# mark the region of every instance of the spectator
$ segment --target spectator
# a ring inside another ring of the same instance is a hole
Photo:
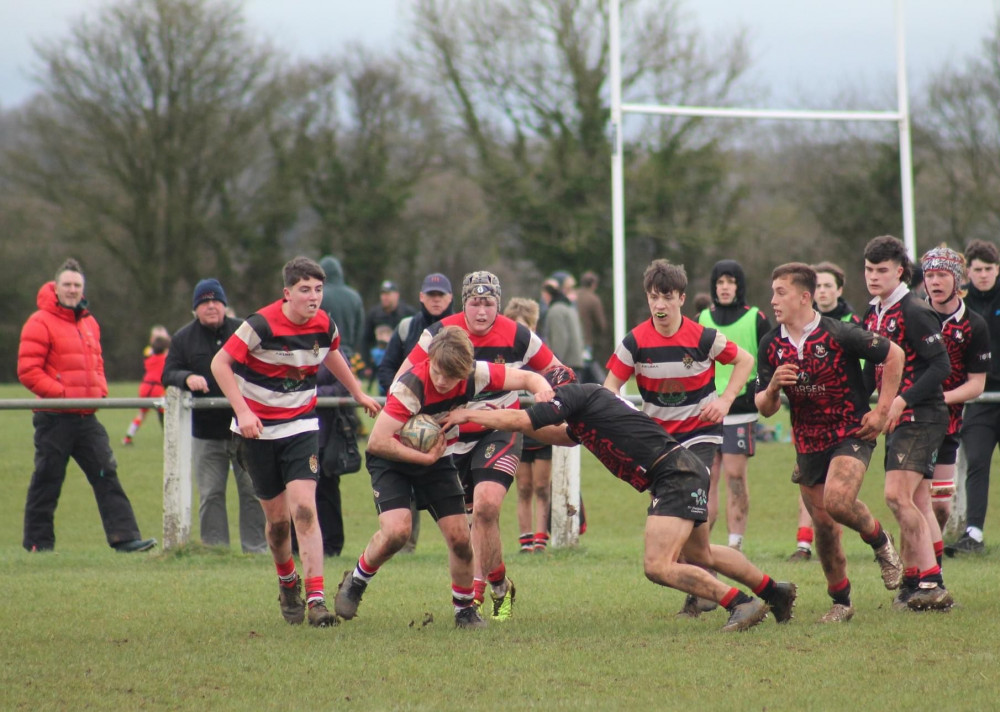
[[[596,292],[599,282],[597,274],[591,270],[582,274],[580,286],[576,291],[576,307],[582,330],[584,345],[584,375],[583,382],[597,382],[602,383],[605,375],[599,366],[606,360],[601,350],[608,325],[602,301]]]
[[[164,364],[170,342],[170,336],[165,327],[161,325],[156,325],[151,328],[150,341],[143,353],[144,357],[144,375],[139,387],[138,394],[140,398],[154,398],[162,396],[164,391],[161,381]],[[122,441],[122,445],[131,445],[150,408],[142,408],[130,424]],[[157,408],[157,412],[161,426],[163,422],[163,408]]]
[[[201,543],[210,546],[230,546],[229,525],[226,502],[226,490],[231,466],[239,500],[239,524],[241,545],[243,553],[263,553],[267,551],[264,529],[264,515],[249,476],[236,455],[236,444],[229,430],[233,414],[232,409],[195,409],[192,414],[192,464],[199,493],[199,522]],[[226,316],[227,299],[221,283],[214,279],[203,279],[197,283],[193,293],[192,306],[194,319],[176,332],[163,369],[163,384],[191,392],[195,398],[222,397],[222,393],[211,371],[212,358],[242,322],[238,319]]]
[[[146,551],[156,545],[156,539],[142,539],[130,502],[121,485],[106,429],[97,419],[93,409],[50,410],[38,409],[33,416],[36,467],[28,489],[24,518],[23,547],[30,552],[52,550],[55,545],[54,517],[70,456],[74,459],[83,471],[94,492],[108,544],[120,552]],[[20,382],[39,398],[52,399],[104,398],[108,393],[104,370],[99,325],[90,312],[84,294],[85,277],[79,263],[70,257],[58,268],[54,280],[42,285],[37,296],[38,310],[29,317],[21,332],[17,371]]]
[[[346,284],[341,262],[333,256],[325,256],[319,262],[326,275],[321,308],[328,313],[337,325],[341,338],[341,351],[350,363],[356,354],[361,356],[365,353],[363,342],[365,323],[365,316],[362,298],[356,290]]]
[[[583,338],[579,318],[574,307],[564,292],[549,279],[543,286],[542,294],[548,305],[544,327],[540,335],[562,364],[572,368],[578,373],[583,365]]]
[[[398,369],[417,342],[424,329],[445,317],[453,314],[453,294],[450,280],[442,273],[430,273],[423,279],[419,296],[420,311],[414,315],[402,318],[397,325],[377,370],[378,381],[382,392],[387,393]]]
[[[380,286],[379,304],[368,311],[363,334],[363,354],[369,365],[373,378],[393,332],[403,318],[417,313],[413,307],[401,300],[398,287],[393,281],[385,280]]]

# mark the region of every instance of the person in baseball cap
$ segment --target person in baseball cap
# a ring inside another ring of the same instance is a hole
[[[450,281],[446,276],[440,273],[431,273],[425,277],[421,286],[421,294],[430,294],[437,293],[450,295],[453,293]]]

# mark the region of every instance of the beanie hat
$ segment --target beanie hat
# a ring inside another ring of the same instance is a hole
[[[462,289],[462,298],[463,306],[470,298],[477,297],[496,297],[499,306],[501,298],[501,289],[499,280],[493,273],[486,271],[476,271],[466,275],[463,280]]]
[[[193,292],[192,309],[196,309],[200,303],[211,300],[218,301],[225,305],[229,305],[224,291],[219,281],[213,278],[208,278],[198,282]]]
[[[921,259],[920,265],[923,271],[947,271],[953,275],[955,282],[955,290],[959,289],[967,281],[966,274],[966,264],[964,256],[956,251],[946,247],[936,247],[926,252]]]

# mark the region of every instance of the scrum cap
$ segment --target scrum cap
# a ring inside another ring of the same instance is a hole
[[[462,288],[462,298],[463,306],[470,298],[477,297],[495,297],[499,306],[501,298],[501,289],[499,280],[493,273],[486,271],[474,271],[464,276]]]

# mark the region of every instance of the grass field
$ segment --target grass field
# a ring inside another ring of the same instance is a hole
[[[590,527],[577,550],[520,556],[511,493],[502,521],[509,573],[518,589],[515,620],[479,632],[453,629],[444,545],[427,517],[417,553],[390,561],[370,586],[357,619],[325,631],[286,625],[278,612],[274,569],[268,557],[239,554],[235,507],[231,507],[233,551],[207,550],[195,544],[177,552],[121,555],[107,548],[92,495],[81,472],[72,464],[56,517],[57,541],[54,553],[28,554],[20,547],[23,506],[33,460],[31,417],[26,411],[0,411],[0,483],[7,494],[0,502],[0,570],[7,592],[0,601],[0,710],[286,710],[632,709],[771,710],[917,709],[982,710],[996,706],[1000,635],[997,548],[976,559],[946,560],[945,577],[959,604],[950,614],[893,612],[869,549],[851,532],[845,538],[857,615],[847,626],[822,626],[815,621],[830,607],[819,563],[791,564],[784,561],[794,548],[796,492],[788,480],[793,458],[791,444],[761,444],[750,468],[751,510],[745,552],[774,578],[797,581],[800,593],[794,620],[780,627],[769,620],[746,634],[720,634],[726,615],[718,610],[693,620],[675,618],[684,596],[646,581],[642,572],[642,537],[647,499],[607,473],[585,452],[582,484]],[[147,420],[132,448],[115,447],[121,477],[145,536],[162,537],[162,436],[155,420]],[[377,525],[365,472],[342,478],[347,543],[344,557],[327,560],[327,591],[332,591]],[[881,498],[882,469],[873,465],[861,496],[892,531],[897,529]],[[99,415],[116,444],[133,413],[108,409]],[[0,397],[25,397],[20,386],[1,386]],[[1000,536],[1000,522],[994,513],[987,525],[987,535]],[[132,396],[134,383],[113,387],[113,396]],[[718,526],[712,540],[724,544],[727,532]]]

